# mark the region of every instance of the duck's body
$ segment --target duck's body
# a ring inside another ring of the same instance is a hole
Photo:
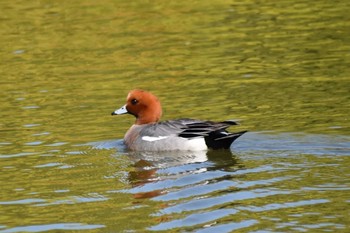
[[[195,151],[211,149],[229,149],[233,141],[246,132],[245,130],[237,133],[230,133],[225,130],[230,126],[237,124],[233,121],[215,122],[190,119],[181,119],[158,122],[162,112],[159,100],[152,94],[148,92],[140,90],[132,90],[127,97],[127,104],[112,113],[112,115],[118,115],[128,113],[136,116],[136,123],[125,133],[124,141],[128,149],[136,151],[165,151],[180,150]]]

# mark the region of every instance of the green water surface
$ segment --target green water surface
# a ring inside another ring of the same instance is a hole
[[[324,0],[313,2],[303,0],[291,1],[236,1],[232,0],[206,1],[141,1],[105,0],[97,1],[14,1],[2,0],[0,4],[0,182],[0,232],[86,231],[97,232],[144,232],[153,231],[176,232],[350,232],[350,156],[350,2]],[[250,130],[232,146],[232,152],[210,152],[198,155],[190,154],[135,155],[125,151],[120,140],[134,120],[131,116],[110,117],[110,113],[124,104],[128,91],[135,88],[147,89],[160,97],[163,107],[163,120],[185,117],[212,120],[238,119],[240,125],[230,130]]]

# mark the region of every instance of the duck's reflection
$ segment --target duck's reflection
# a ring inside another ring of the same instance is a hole
[[[163,193],[167,192],[167,189],[173,186],[184,185],[178,180],[187,176],[190,180],[190,174],[196,174],[214,170],[227,169],[231,169],[237,166],[238,162],[237,158],[230,150],[217,150],[213,151],[186,152],[182,151],[160,152],[130,152],[129,156],[134,162],[132,171],[129,172],[128,179],[133,188],[130,190],[133,194],[135,198],[149,198],[161,195]],[[179,184],[169,184],[176,182]]]

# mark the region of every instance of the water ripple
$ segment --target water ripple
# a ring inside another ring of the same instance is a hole
[[[11,228],[1,231],[3,233],[7,233],[26,232],[40,232],[58,230],[90,230],[95,229],[102,228],[106,227],[103,225],[93,224],[73,223],[56,223],[54,224],[50,224],[44,225],[46,224],[24,226]]]
[[[242,210],[247,210],[251,212],[258,212],[274,210],[288,208],[292,208],[309,205],[314,205],[318,204],[329,203],[330,201],[331,200],[323,199],[316,199],[318,200],[312,199],[314,200],[304,200],[293,202],[281,203],[277,203],[269,204],[262,206],[258,207],[254,206],[247,206],[237,207],[237,209]]]
[[[253,191],[240,191],[228,194],[212,197],[203,198],[199,199],[194,199],[166,208],[162,209],[159,215],[174,213],[179,213],[185,211],[192,211],[201,209],[210,208],[214,206],[220,206],[231,203],[235,201],[240,201],[249,199],[253,199],[267,197],[284,194],[290,194],[290,191],[284,191],[280,190],[276,191],[265,189],[257,189]]]
[[[198,233],[210,233],[215,232],[226,233],[230,232],[244,228],[252,226],[258,223],[258,221],[254,220],[246,220],[244,221],[238,222],[234,222],[230,221],[230,223],[220,224],[215,223],[211,225],[207,226],[204,226],[204,229],[201,229],[194,232]]]
[[[209,222],[228,216],[232,215],[237,213],[238,211],[234,209],[218,209],[220,210],[207,211],[209,212],[196,213],[188,216],[182,219],[175,220],[159,224],[150,228],[150,230],[165,230],[169,229],[182,227],[187,226],[191,226],[204,223]]]

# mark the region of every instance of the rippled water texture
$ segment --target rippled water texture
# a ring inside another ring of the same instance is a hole
[[[320,232],[350,232],[350,135],[349,121],[350,109],[350,4],[346,1],[228,1],[224,0],[214,1],[11,1],[5,0],[0,2],[0,96],[1,100],[0,123],[0,232],[62,232],[66,231],[95,232]],[[241,122],[239,126],[231,127],[231,131],[250,130],[234,143],[230,151],[142,153],[127,152],[122,143],[123,135],[134,120],[132,116],[111,117],[110,112],[123,105],[128,91],[134,88],[148,89],[158,95],[163,105],[164,119],[186,117],[213,120],[233,119]]]

